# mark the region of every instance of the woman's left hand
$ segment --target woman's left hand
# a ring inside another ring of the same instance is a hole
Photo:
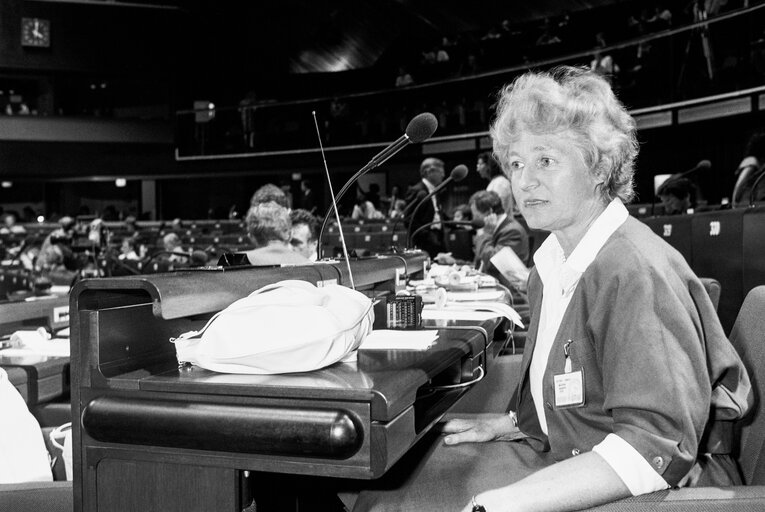
[[[445,444],[450,445],[454,445],[467,442],[486,442],[501,439],[507,439],[509,440],[522,435],[517,427],[508,415],[496,414],[492,415],[487,415],[479,419],[454,419],[445,423],[442,428],[442,433],[447,434],[444,440]]]
[[[460,512],[472,512],[474,504],[482,506],[485,510],[485,512],[501,512],[512,508],[505,498],[504,500],[500,489],[494,489],[475,495],[465,507]]]

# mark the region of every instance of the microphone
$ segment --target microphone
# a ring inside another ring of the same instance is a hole
[[[453,168],[448,178],[445,179],[442,183],[429,193],[418,203],[416,205],[411,215],[407,230],[407,247],[411,247],[413,236],[411,233],[414,220],[418,211],[423,204],[436,194],[440,192],[446,185],[453,181],[456,183],[461,181],[468,175],[468,168],[463,163]]]
[[[152,261],[159,256],[166,255],[173,255],[185,258],[189,260],[193,257],[193,252],[170,251],[166,251],[158,251],[151,255],[145,264],[148,264]]]
[[[699,162],[692,168],[686,171],[680,173],[674,174],[667,179],[667,182],[674,179],[678,179],[687,175],[694,173],[698,171],[710,169],[712,165],[710,160],[704,159]]]
[[[334,207],[359,177],[382,164],[401,150],[410,143],[420,143],[431,137],[438,127],[437,119],[433,114],[426,112],[414,117],[408,124],[404,134],[376,155],[349,179],[334,198],[333,205],[329,207],[323,219],[317,238],[317,259],[322,260],[322,238],[329,218]]]
[[[481,229],[485,224],[481,221],[476,219],[477,220],[465,221],[437,221],[430,222],[418,227],[412,234],[412,240],[418,234],[424,230],[427,229],[436,224],[439,224],[449,226],[466,226],[472,229]]]

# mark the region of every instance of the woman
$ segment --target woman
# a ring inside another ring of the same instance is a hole
[[[450,421],[444,425],[444,445],[433,445],[405,484],[387,490],[382,508],[372,492],[360,495],[356,509],[408,509],[395,500],[430,501],[430,509],[474,511],[575,510],[674,486],[701,485],[728,485],[741,482],[729,450],[728,427],[746,412],[750,385],[745,369],[723,331],[703,286],[680,255],[647,227],[628,215],[624,203],[633,197],[633,164],[637,151],[635,123],[615,97],[606,80],[591,71],[565,67],[550,73],[527,73],[502,91],[492,135],[495,153],[511,180],[518,206],[531,228],[552,232],[536,253],[528,287],[532,318],[523,355],[520,383],[510,403],[510,413]],[[485,442],[520,439],[525,443]]]
[[[759,131],[752,134],[747,143],[745,150],[745,157],[739,165],[735,173],[736,181],[732,195],[732,207],[747,207],[752,199],[755,202],[765,200],[765,179],[760,178],[765,171],[765,132]],[[753,194],[752,188],[757,187]]]
[[[367,199],[367,194],[359,189],[357,192],[356,202],[353,209],[351,217],[354,220],[379,220],[384,218],[384,216],[381,212],[377,210],[372,202]]]
[[[504,211],[512,215],[515,207],[513,197],[511,184],[508,178],[503,174],[502,170],[493,155],[489,152],[485,152],[478,155],[476,171],[484,179],[489,181],[486,191],[494,192],[500,197]]]

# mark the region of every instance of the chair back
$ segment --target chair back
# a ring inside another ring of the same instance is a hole
[[[738,352],[749,374],[754,394],[754,401],[751,412],[739,423],[740,430],[739,435],[740,445],[738,458],[745,485],[765,485],[765,411],[762,407],[762,399],[765,395],[765,286],[759,286],[752,289],[745,298],[730,335],[730,340]]]
[[[699,278],[706,290],[714,306],[715,311],[717,311],[719,303],[721,292],[721,286],[719,281],[717,279],[701,277]]]

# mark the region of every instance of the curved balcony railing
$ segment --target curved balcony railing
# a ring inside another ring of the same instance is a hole
[[[758,4],[684,26],[626,41],[603,48],[541,59],[534,62],[439,82],[344,96],[218,108],[212,105],[206,108],[176,112],[176,159],[188,159],[244,156],[315,149],[319,144],[311,112],[316,112],[324,145],[329,148],[353,145],[375,145],[395,139],[403,132],[411,117],[423,111],[433,112],[440,122],[436,136],[460,135],[486,131],[491,118],[496,91],[528,68],[543,69],[562,64],[587,66],[607,55],[617,67],[611,69],[610,77],[622,100],[630,109],[640,109],[765,85],[765,4]]]

